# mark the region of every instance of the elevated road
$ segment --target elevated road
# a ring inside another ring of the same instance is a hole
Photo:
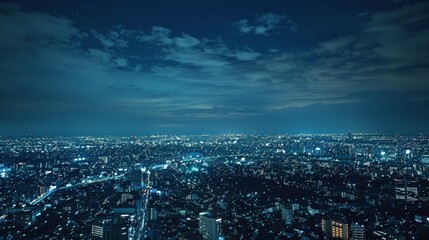
[[[150,188],[151,190],[150,183],[150,171],[148,171],[147,183],[145,188],[143,191],[143,198],[142,205],[143,205],[140,213],[139,216],[140,224],[139,222],[137,232],[135,240],[145,240],[147,235],[147,227],[146,229],[147,220],[149,217],[149,212],[148,214],[149,209],[148,204],[149,206],[150,194]]]
[[[126,176],[123,174],[118,175],[109,177],[99,177],[92,179],[84,179],[80,181],[82,182],[75,184],[66,184],[68,185],[62,187],[49,190],[49,191],[30,202],[30,205],[34,205],[37,204],[54,193],[64,189],[74,188],[75,187],[85,185],[102,182],[105,181],[122,178],[122,177]]]

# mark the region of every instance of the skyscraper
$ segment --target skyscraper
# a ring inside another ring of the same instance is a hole
[[[220,236],[221,231],[220,228],[221,220],[222,219],[213,217],[210,213],[206,212],[203,212],[199,214],[199,232],[203,235],[203,239],[208,240],[218,240]]]
[[[322,219],[321,225],[324,237],[327,239],[340,238],[346,240],[350,239],[349,238],[349,229],[348,225],[344,220],[330,219]]]

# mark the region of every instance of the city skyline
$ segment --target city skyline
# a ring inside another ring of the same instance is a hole
[[[327,133],[368,132],[395,133],[428,133],[429,105],[429,23],[429,2],[392,0],[348,2],[340,1],[192,1],[186,3],[174,1],[130,1],[126,3],[85,1],[47,1],[39,2],[17,1],[0,1],[0,110],[0,135],[120,135],[233,133]]]
[[[346,240],[385,239],[429,239],[429,135],[341,134],[305,135],[221,134],[217,135],[120,137],[28,137],[24,138],[0,137],[0,237],[6,239],[89,239],[146,240],[169,239],[195,240],[280,239],[342,239]]]

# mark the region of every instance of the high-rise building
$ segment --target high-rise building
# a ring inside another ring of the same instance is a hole
[[[333,219],[322,219],[321,225],[324,237],[327,239],[339,238],[344,240],[348,240],[349,238],[349,229],[348,225],[345,221],[341,220]]]
[[[131,187],[133,189],[140,189],[144,187],[144,177],[143,172],[139,169],[135,169],[130,173],[130,177]]]
[[[120,218],[118,217],[108,216],[106,217],[97,217],[95,220],[94,224],[92,226],[91,234],[93,238],[93,239],[114,240],[127,240],[128,238],[128,227],[126,223]]]
[[[291,225],[293,222],[294,221],[293,216],[293,209],[291,205],[287,205],[283,206],[282,204],[281,209],[282,215],[282,219],[285,223],[287,225]]]
[[[204,240],[218,240],[221,234],[221,220],[222,219],[213,217],[210,213],[206,212],[203,212],[199,214],[199,231],[202,235]]]
[[[148,205],[149,211],[149,219],[152,220],[156,220],[157,218],[157,208],[156,210],[155,206],[152,201],[149,201],[149,207]]]
[[[352,236],[351,240],[364,240],[366,239],[365,234],[365,226],[361,224],[355,223],[354,222],[351,226]]]

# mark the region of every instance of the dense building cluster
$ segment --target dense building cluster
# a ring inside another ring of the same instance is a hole
[[[425,135],[348,134],[344,135],[286,135],[226,134],[218,135],[176,136],[158,135],[142,137],[44,137],[0,138],[0,239],[210,239],[386,239],[429,239],[429,137]]]

